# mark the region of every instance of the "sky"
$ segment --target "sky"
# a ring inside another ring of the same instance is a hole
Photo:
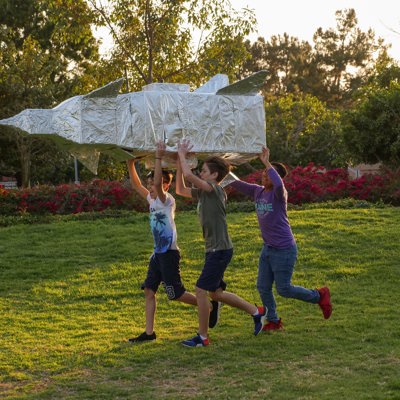
[[[268,40],[271,36],[286,33],[301,40],[306,40],[312,45],[312,36],[319,27],[325,30],[329,28],[336,28],[335,11],[352,8],[355,10],[359,28],[366,32],[370,27],[374,30],[376,37],[384,38],[386,44],[393,44],[388,54],[400,62],[400,0],[302,0],[230,0],[233,7],[238,10],[244,7],[254,9],[258,24],[258,32],[249,37],[252,41],[261,36]]]

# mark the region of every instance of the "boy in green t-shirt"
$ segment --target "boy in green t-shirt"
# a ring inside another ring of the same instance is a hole
[[[208,293],[213,301],[221,302],[240,309],[253,316],[255,326],[253,335],[258,335],[265,324],[266,318],[266,309],[251,304],[233,293],[225,291],[226,285],[223,279],[225,271],[233,255],[233,246],[228,233],[226,218],[226,195],[223,189],[219,184],[225,177],[230,169],[229,163],[221,157],[211,156],[204,161],[199,177],[193,174],[185,158],[192,147],[187,139],[178,144],[178,153],[176,183],[176,193],[183,196],[197,199],[200,222],[202,227],[206,253],[204,266],[196,285],[196,294],[198,309],[199,328],[197,336],[182,342],[183,346],[194,347],[200,347],[209,345],[208,333],[209,309]],[[192,184],[194,188],[186,187],[183,178],[188,182]]]

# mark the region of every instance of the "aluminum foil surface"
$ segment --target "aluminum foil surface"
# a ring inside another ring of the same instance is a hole
[[[191,92],[187,84],[155,83],[143,87],[142,91],[119,94],[123,79],[113,82],[86,95],[76,96],[65,101],[52,109],[28,109],[11,118],[0,120],[0,124],[14,127],[21,133],[33,135],[45,135],[73,154],[92,171],[96,173],[100,153],[106,153],[121,161],[131,158],[145,159],[147,168],[152,168],[156,143],[161,139],[167,144],[167,154],[163,166],[174,167],[178,141],[187,138],[193,145],[193,151],[199,159],[204,158],[212,153],[226,157],[234,164],[239,164],[254,158],[265,144],[265,118],[263,97],[257,93],[265,78],[267,72],[261,71],[230,86],[227,76],[220,74],[215,76],[204,85]],[[191,156],[191,165],[196,165],[196,160]]]

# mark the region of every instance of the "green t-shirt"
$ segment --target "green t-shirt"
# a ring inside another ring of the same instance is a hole
[[[226,194],[222,187],[218,185],[209,183],[213,189],[213,190],[209,192],[195,188],[192,189],[192,197],[198,200],[198,204],[197,208],[205,242],[206,252],[229,249],[234,248],[228,233],[226,218]]]

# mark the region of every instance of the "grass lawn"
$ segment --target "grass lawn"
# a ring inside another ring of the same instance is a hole
[[[146,214],[89,221],[61,221],[48,224],[16,225],[0,229],[0,398],[11,399],[293,399],[400,399],[400,345],[398,296],[400,280],[400,208],[320,209],[290,211],[289,216],[300,251],[293,282],[311,288],[329,285],[334,308],[331,320],[324,320],[318,306],[277,296],[278,310],[285,327],[284,331],[254,336],[252,319],[241,311],[224,306],[219,325],[210,332],[211,345],[207,348],[185,349],[179,342],[197,333],[197,316],[195,308],[176,302],[169,302],[164,292],[160,289],[156,321],[157,341],[132,346],[127,339],[144,331],[144,300],[140,285],[144,278],[152,248],[152,242]],[[228,289],[255,303],[261,304],[255,285],[261,242],[254,213],[232,213],[227,217],[236,252],[226,274]],[[177,214],[178,241],[182,251],[182,275],[187,289],[192,290],[203,263],[203,243],[196,214],[191,211]]]

